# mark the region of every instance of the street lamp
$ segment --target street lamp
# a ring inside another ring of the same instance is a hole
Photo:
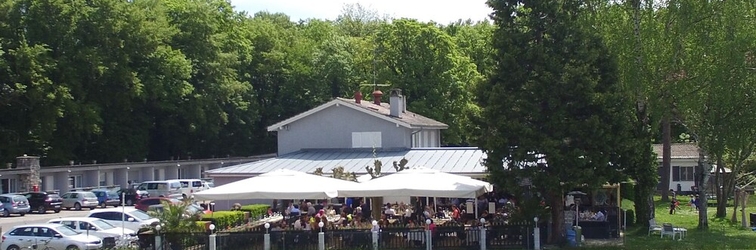
[[[320,227],[320,232],[324,231],[323,230],[324,224],[324,222],[320,221],[318,224],[319,229]]]
[[[270,228],[270,223],[267,223],[267,221],[264,225],[265,230],[266,228],[266,233],[268,233],[268,229]]]
[[[217,227],[213,224],[211,224],[210,223],[209,228],[211,232],[212,234],[216,228]]]

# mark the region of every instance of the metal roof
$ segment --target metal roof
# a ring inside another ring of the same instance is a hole
[[[439,148],[387,149],[380,149],[374,153],[372,149],[319,149],[303,150],[269,159],[250,163],[246,163],[212,170],[204,172],[210,176],[241,175],[245,176],[262,174],[277,169],[287,169],[311,173],[321,166],[324,173],[330,174],[332,169],[341,166],[347,172],[353,172],[359,175],[367,173],[365,166],[373,167],[374,159],[380,160],[383,164],[382,173],[394,173],[393,162],[399,162],[403,157],[408,160],[407,166],[421,166],[449,173],[464,174],[480,174],[485,173],[485,167],[482,162],[486,155],[479,148],[471,147],[443,147]]]

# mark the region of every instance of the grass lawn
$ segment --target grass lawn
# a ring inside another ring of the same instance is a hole
[[[640,226],[629,227],[626,234],[624,248],[589,248],[593,249],[756,249],[756,233],[749,228],[741,228],[741,223],[733,224],[729,219],[732,214],[732,206],[728,207],[727,219],[720,219],[714,218],[716,211],[716,206],[710,206],[708,210],[709,218],[709,230],[699,231],[697,227],[698,212],[687,205],[688,197],[680,197],[680,207],[675,215],[669,215],[669,203],[659,201],[661,197],[655,197],[656,203],[656,224],[671,223],[676,227],[687,228],[687,237],[681,240],[671,240],[670,236],[661,239],[658,232],[648,237],[648,228]],[[749,204],[746,210],[746,216],[752,212],[756,213],[756,197],[752,196],[748,200]],[[632,209],[632,202],[624,201],[623,207]]]

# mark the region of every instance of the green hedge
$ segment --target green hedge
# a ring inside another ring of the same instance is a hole
[[[245,212],[249,212],[250,216],[250,218],[257,218],[263,215],[265,215],[270,207],[270,205],[264,204],[252,204],[248,205],[245,205],[241,207],[240,211]]]
[[[246,223],[244,216],[244,212],[238,211],[217,211],[210,214],[206,214],[202,216],[202,221],[210,221],[215,225],[217,230],[223,230],[227,228],[234,227]]]

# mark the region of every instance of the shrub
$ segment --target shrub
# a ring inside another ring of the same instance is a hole
[[[202,221],[211,221],[216,227],[219,230],[225,229],[230,227],[234,227],[245,223],[244,213],[239,211],[217,211],[210,214],[206,214],[202,216]]]
[[[251,218],[258,218],[262,216],[263,215],[265,215],[270,207],[270,205],[264,204],[251,204],[249,205],[245,205],[241,207],[240,211],[245,212],[249,212],[250,219]]]

